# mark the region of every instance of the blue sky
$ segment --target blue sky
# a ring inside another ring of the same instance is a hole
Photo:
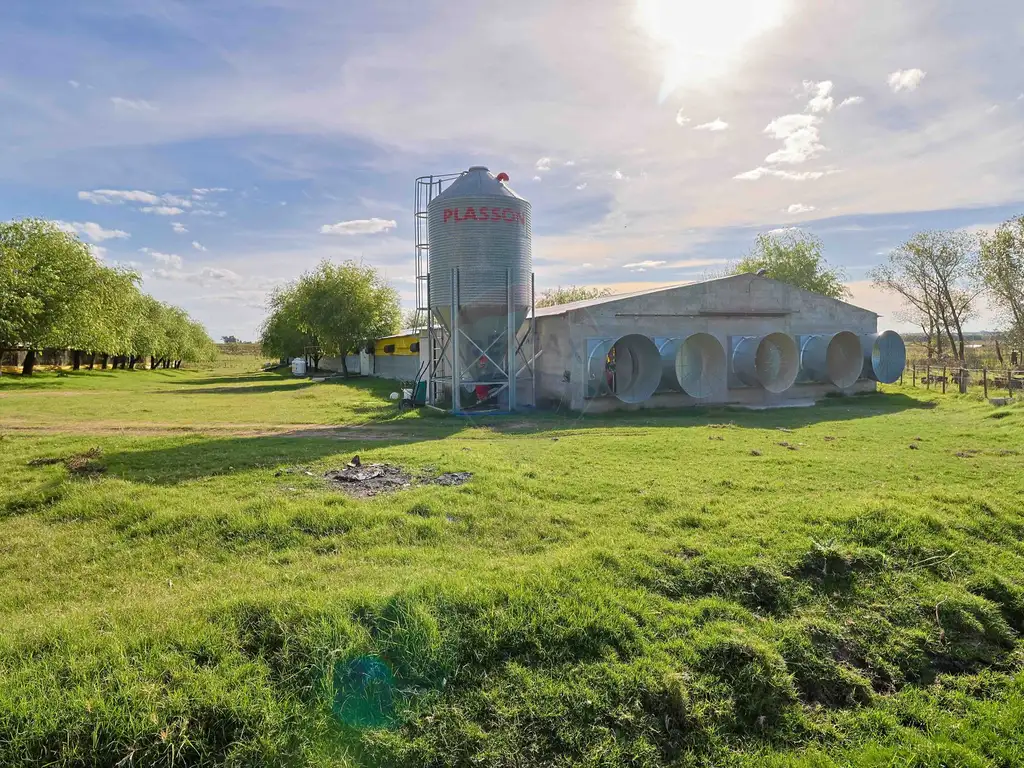
[[[987,229],[1024,210],[1024,6],[1012,0],[866,0],[856,3],[822,3],[815,0],[522,0],[514,6],[413,0],[49,0],[9,0],[0,9],[0,217],[38,216],[65,222],[110,262],[133,264],[144,276],[144,290],[189,309],[214,334],[255,338],[268,289],[327,259],[361,259],[380,268],[411,303],[412,293],[412,179],[481,164],[510,173],[512,187],[533,202],[538,288],[574,283],[632,289],[698,279],[742,257],[760,231],[799,225],[822,237],[829,260],[845,269],[857,303],[884,314],[883,324],[903,330],[894,299],[871,288],[866,272],[917,229]],[[973,327],[993,327],[997,319],[983,311]]]

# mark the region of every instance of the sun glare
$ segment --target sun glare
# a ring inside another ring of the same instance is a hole
[[[663,79],[659,96],[662,102],[679,87],[700,85],[725,75],[741,61],[746,46],[759,36],[781,25],[790,11],[791,0],[637,0],[636,16],[639,24],[658,46],[663,56]]]

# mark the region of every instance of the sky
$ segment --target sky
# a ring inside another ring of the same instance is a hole
[[[538,289],[573,284],[632,290],[713,276],[747,254],[759,232],[798,226],[822,238],[827,259],[844,270],[855,303],[881,313],[880,326],[903,330],[898,300],[871,287],[868,271],[916,231],[927,229],[988,230],[1024,209],[1024,5],[1017,0],[860,0],[853,2],[797,0],[520,0],[516,3],[458,3],[429,0],[7,0],[0,5],[0,220],[29,216],[53,219],[81,236],[105,262],[132,266],[142,274],[144,291],[189,310],[215,336],[257,337],[268,291],[326,260],[373,264],[413,306],[413,187],[416,176],[458,171],[477,164],[510,174],[510,187],[533,203],[534,265]],[[984,308],[972,329],[994,328],[998,320]]]

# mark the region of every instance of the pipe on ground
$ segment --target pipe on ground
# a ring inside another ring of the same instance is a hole
[[[613,340],[605,340],[595,347],[589,358],[589,374],[600,392],[612,395],[624,403],[633,404],[645,402],[655,393],[661,381],[662,373],[661,355],[652,338],[638,334],[630,334]]]
[[[890,384],[898,381],[906,365],[906,349],[902,337],[897,333],[891,330],[875,334],[867,334],[860,337],[862,345],[863,361],[863,376],[874,381]]]
[[[802,342],[800,354],[800,367],[808,380],[819,383],[832,384],[840,389],[846,389],[854,385],[861,376],[863,365],[863,353],[860,339],[854,332],[842,331],[834,334],[823,334],[807,336]]]
[[[786,333],[776,332],[761,337],[751,336],[739,337],[734,341],[732,360],[733,371],[743,384],[753,387],[760,387],[773,394],[784,392],[792,386],[799,372],[799,352],[795,340]]]

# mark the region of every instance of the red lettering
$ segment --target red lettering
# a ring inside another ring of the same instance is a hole
[[[525,226],[525,215],[520,212],[516,212],[516,219],[521,226]]]
[[[464,216],[464,220],[468,220],[472,219],[472,220],[476,221],[477,219],[476,211],[474,207],[470,207],[465,210]]]
[[[479,211],[479,220],[484,221],[489,221],[489,213],[487,207],[481,207]]]
[[[459,222],[463,220],[459,217],[459,209],[455,208],[457,209],[454,209],[454,218],[455,222]]]
[[[500,209],[496,208],[491,208],[491,219],[495,221],[501,221],[501,213]]]
[[[443,216],[443,223],[447,223],[452,216],[454,212],[450,209],[445,209]]]
[[[514,212],[510,209],[507,208],[502,210],[502,217],[504,221],[511,222],[515,222]]]

